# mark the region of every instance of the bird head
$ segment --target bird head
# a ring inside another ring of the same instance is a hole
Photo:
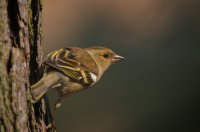
[[[97,64],[101,69],[103,72],[109,68],[111,64],[112,64],[121,60],[124,60],[124,57],[121,56],[116,54],[115,52],[108,48],[95,46],[96,47],[92,47],[86,48],[86,49],[95,60]]]

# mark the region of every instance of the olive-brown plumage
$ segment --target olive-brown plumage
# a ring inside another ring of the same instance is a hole
[[[56,101],[55,108],[58,108],[61,104],[63,100],[63,98],[69,95],[80,91],[85,89],[94,84],[100,79],[104,72],[108,69],[111,64],[117,61],[124,59],[124,58],[116,54],[111,50],[107,48],[95,46],[96,47],[82,48],[73,47],[57,50],[52,52],[48,54],[46,58],[44,59],[43,63],[45,66],[45,73],[42,79],[40,80],[35,84],[31,86],[32,95],[35,102],[36,102],[47,92],[49,88],[55,88],[59,93],[59,99]]]

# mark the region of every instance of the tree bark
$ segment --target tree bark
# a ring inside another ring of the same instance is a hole
[[[42,33],[41,26],[41,17],[42,5],[41,0],[0,0],[0,132],[25,132],[29,131],[33,132],[44,131],[56,131],[51,125],[53,121],[47,99],[45,98],[35,104],[31,103],[30,85],[36,82],[39,78],[39,68],[41,64],[42,53],[41,46]]]

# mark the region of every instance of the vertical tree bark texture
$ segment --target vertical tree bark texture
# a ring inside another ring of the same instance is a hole
[[[56,131],[51,127],[52,121],[51,114],[46,99],[42,99],[39,103],[34,104],[31,103],[30,89],[30,85],[36,82],[39,73],[38,70],[40,66],[41,62],[41,13],[42,7],[41,0],[0,0],[0,132],[21,132],[34,131],[32,132],[41,131]],[[49,124],[48,130],[46,128]]]

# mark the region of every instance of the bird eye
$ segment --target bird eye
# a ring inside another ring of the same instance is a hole
[[[103,54],[104,59],[105,58],[108,58],[110,56],[107,54]]]

